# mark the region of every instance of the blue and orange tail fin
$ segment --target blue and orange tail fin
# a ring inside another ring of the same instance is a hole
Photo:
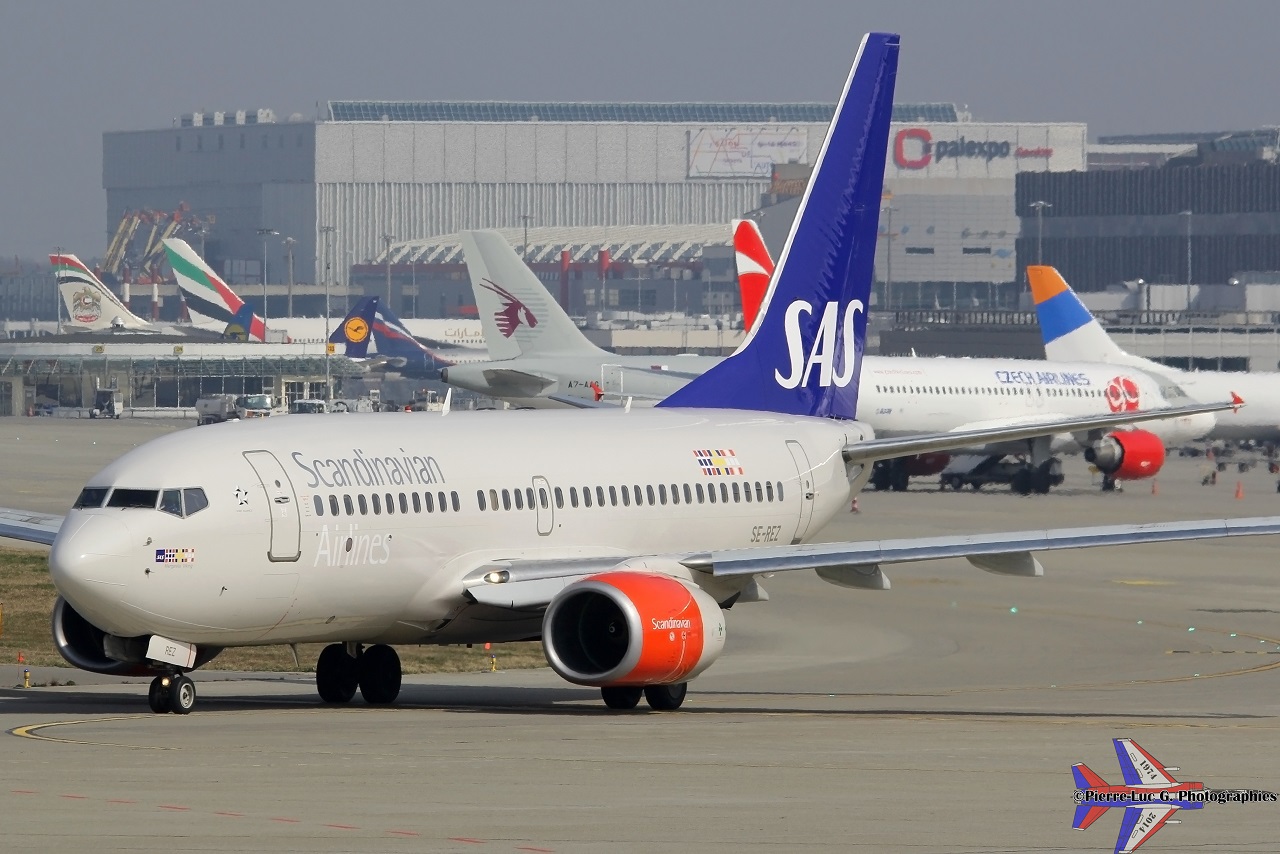
[[[865,345],[866,324],[900,39],[896,34],[872,33],[864,36],[761,308],[761,315],[738,351],[661,402],[659,406],[739,409],[842,418],[855,418],[858,392],[858,376]]]
[[[379,304],[378,298],[374,296],[367,296],[358,301],[330,336],[329,343],[345,345],[345,355],[351,358],[363,358],[367,357],[374,324],[374,320]]]
[[[1028,280],[1036,310],[1047,358],[1054,361],[1080,361],[1122,363],[1134,363],[1135,358],[1123,351],[1110,337],[1074,292],[1055,267],[1044,265],[1032,265],[1027,268]]]

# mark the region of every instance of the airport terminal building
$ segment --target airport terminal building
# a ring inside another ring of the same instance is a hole
[[[293,275],[297,282],[352,284],[344,293],[359,294],[364,283],[347,281],[353,267],[370,280],[391,250],[395,309],[404,315],[449,316],[458,306],[419,289],[418,276],[433,277],[395,246],[478,228],[718,225],[796,193],[787,168],[803,169],[817,157],[834,104],[401,102],[332,101],[321,119],[277,121],[270,111],[186,114],[167,129],[105,133],[102,145],[109,234],[127,211],[188,209],[211,223],[195,241],[232,284],[261,284],[264,258],[268,282],[284,282],[289,261],[284,237],[292,238]],[[1014,245],[1020,225],[1013,201],[1015,176],[1026,171],[1067,171],[1085,168],[1086,132],[1084,124],[980,123],[952,104],[896,104],[881,230],[887,235],[876,277],[890,284],[894,304],[991,295],[995,287],[1014,280]],[[785,215],[760,217],[769,243],[779,245],[772,237]]]

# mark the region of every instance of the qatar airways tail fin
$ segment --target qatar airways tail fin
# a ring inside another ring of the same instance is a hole
[[[479,315],[491,360],[502,360],[531,355],[599,354],[603,351],[591,343],[550,294],[542,283],[499,232],[491,231],[467,231],[461,233],[462,245]]]
[[[1129,354],[1114,342],[1053,266],[1032,265],[1027,268],[1028,278],[1041,330],[1046,356],[1050,361],[1102,362],[1130,365],[1166,372],[1170,369],[1143,358]]]
[[[758,225],[754,220],[742,219],[733,221],[733,228],[736,271],[744,317],[744,331],[749,331],[753,327],[775,266],[761,235]]]
[[[128,308],[94,273],[73,254],[55,254],[49,256],[61,297],[68,314],[70,324],[93,331],[116,327],[135,329],[148,328],[150,324],[132,313]]]
[[[744,409],[841,418],[855,417],[859,385],[858,376],[865,345],[866,324],[899,46],[897,34],[871,33],[863,39],[761,307],[761,315],[738,351],[661,402],[660,406]]]
[[[230,324],[240,311],[245,303],[200,257],[186,241],[178,238],[167,238],[163,241],[167,256],[193,322],[205,325]],[[248,340],[265,341],[265,323],[261,317],[253,313],[248,331]]]

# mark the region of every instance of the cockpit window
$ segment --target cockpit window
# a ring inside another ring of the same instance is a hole
[[[209,503],[204,491],[202,488],[186,488],[183,490],[185,509],[185,515],[190,516],[208,507]]]
[[[182,506],[182,498],[180,489],[167,489],[162,491],[158,510],[180,517],[183,515]]]
[[[111,494],[107,506],[115,508],[138,508],[155,509],[159,498],[159,490],[116,488]]]
[[[104,502],[110,489],[106,487],[86,487],[81,492],[73,505],[73,509],[100,508]]]

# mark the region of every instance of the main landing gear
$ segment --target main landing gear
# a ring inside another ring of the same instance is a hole
[[[154,713],[161,714],[171,712],[182,715],[190,713],[195,706],[197,695],[195,685],[191,679],[182,673],[158,676],[153,680],[149,688],[148,697],[149,706]]]
[[[667,685],[602,687],[601,692],[603,700],[608,708],[616,710],[631,710],[637,706],[642,694],[651,709],[658,711],[672,711],[681,707],[687,694],[688,682],[681,682]]]
[[[316,685],[321,698],[325,703],[338,704],[350,702],[358,688],[365,701],[372,705],[386,705],[395,701],[400,691],[402,680],[401,664],[397,653],[389,645],[377,644],[367,648],[355,643],[335,643],[325,647],[318,659],[316,670]]]

